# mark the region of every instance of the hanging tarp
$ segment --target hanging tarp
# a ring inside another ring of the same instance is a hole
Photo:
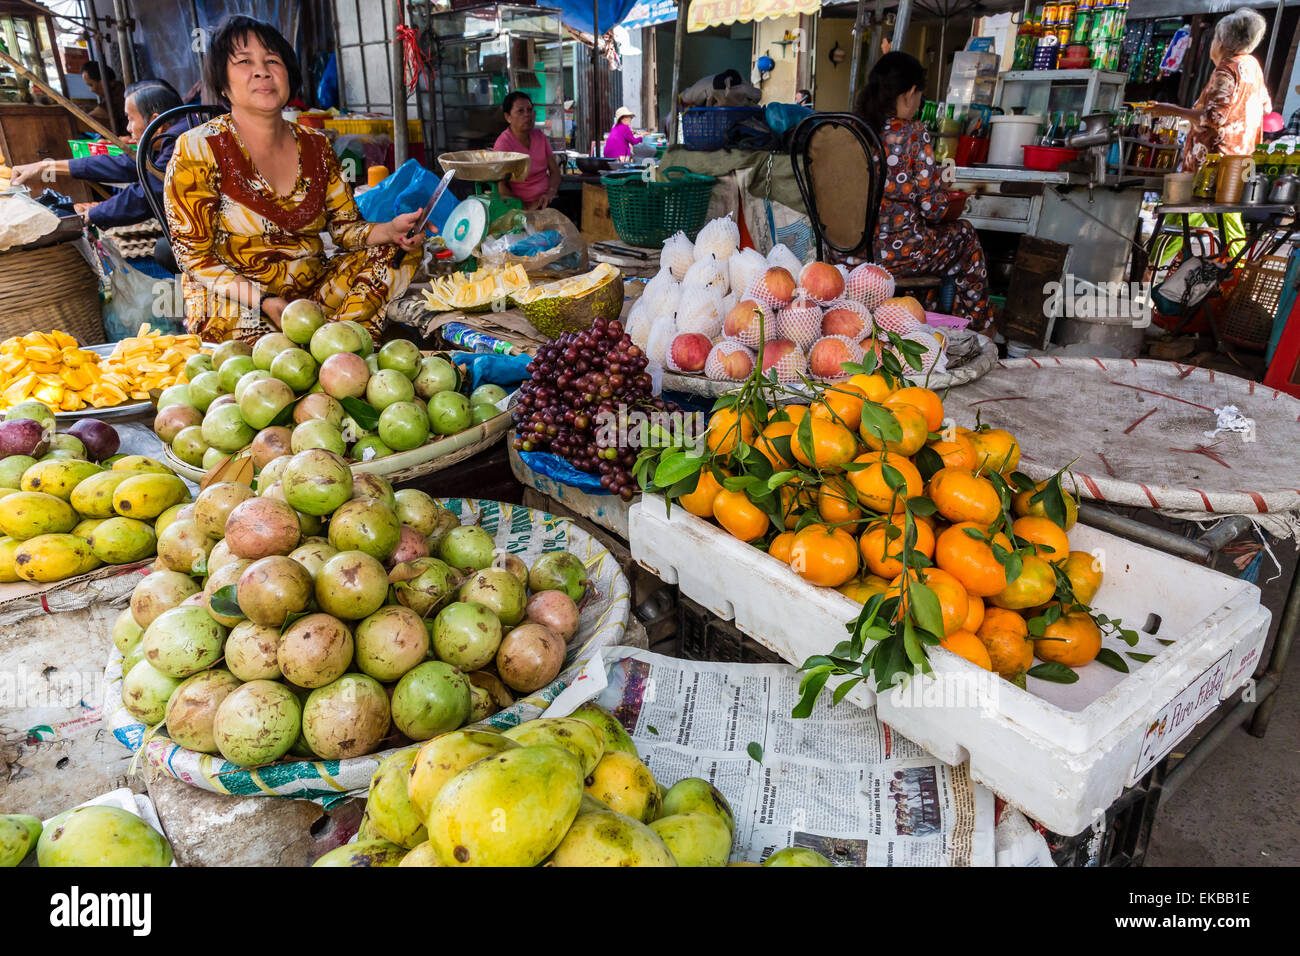
[[[631,8],[624,19],[619,25],[630,31],[636,29],[653,26],[664,23],[675,21],[677,16],[677,0],[639,0]]]
[[[590,0],[557,0],[544,5],[560,9],[562,23],[573,29],[589,35],[593,33],[595,6],[598,6],[599,28],[602,35],[623,21],[637,0],[596,0],[595,4]]]
[[[778,18],[802,14],[809,15],[819,12],[822,0],[691,0],[688,18],[688,32],[697,32],[708,28],[736,23]]]

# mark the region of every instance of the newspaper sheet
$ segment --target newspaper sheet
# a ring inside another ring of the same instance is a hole
[[[564,716],[589,699],[610,710],[631,733],[641,755],[657,779],[668,783],[691,775],[711,781],[730,802],[737,822],[731,859],[760,862],[777,849],[789,846],[808,847],[843,865],[993,866],[997,861],[993,794],[971,781],[966,765],[954,767],[939,761],[877,719],[875,711],[844,704],[832,708],[825,694],[808,719],[789,716],[798,698],[798,673],[789,666],[685,661],[627,647],[611,647],[590,662],[581,676],[551,704],[546,716]]]

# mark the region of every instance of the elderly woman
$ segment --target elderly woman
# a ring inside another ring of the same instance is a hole
[[[187,328],[210,342],[236,338],[250,342],[279,327],[280,317],[289,300],[312,298],[329,319],[359,321],[378,339],[387,302],[404,291],[420,261],[424,236],[406,237],[420,215],[416,211],[382,224],[362,220],[330,142],[323,134],[284,120],[280,113],[302,82],[292,47],[273,26],[248,17],[235,16],[223,23],[212,40],[205,68],[208,83],[231,111],[179,137],[163,188],[172,249],[183,270]],[[327,259],[320,233],[327,231],[341,252]]]
[[[1155,116],[1172,116],[1189,121],[1191,128],[1186,138],[1181,167],[1182,172],[1196,172],[1211,153],[1222,155],[1251,155],[1262,138],[1263,117],[1273,109],[1258,60],[1251,55],[1266,33],[1267,25],[1263,17],[1252,9],[1241,8],[1217,22],[1209,55],[1215,67],[1194,106],[1189,109],[1166,103],[1156,103],[1147,110]],[[1245,233],[1240,214],[1224,215],[1224,226],[1231,248],[1244,240]],[[1192,226],[1204,224],[1204,217],[1192,217]],[[1166,245],[1166,251],[1172,254],[1173,245]]]
[[[547,138],[535,125],[535,106],[530,97],[521,91],[513,91],[505,97],[502,107],[507,126],[494,143],[494,150],[506,152],[524,153],[530,156],[529,171],[524,180],[517,182],[503,182],[500,187],[501,194],[519,199],[527,210],[545,209],[557,196],[561,182],[560,168]]]
[[[971,327],[982,332],[990,328],[993,318],[989,298],[986,260],[975,230],[967,221],[941,222],[948,207],[948,188],[942,181],[926,126],[914,119],[924,99],[925,71],[919,61],[904,52],[888,52],[878,60],[857,99],[856,114],[879,134],[885,150],[885,180],[875,239],[876,260],[895,276],[940,275],[952,279],[956,289],[954,312],[971,319]]]
[[[103,229],[137,224],[153,219],[154,215],[145,193],[146,186],[139,181],[135,155],[127,154],[98,154],[66,160],[50,160],[14,167],[13,184],[19,185],[37,178],[45,172],[124,187],[102,202],[77,204],[76,209],[87,224]],[[157,116],[182,104],[179,95],[166,81],[147,78],[126,89],[124,100],[128,142],[137,143],[147,127]],[[160,168],[165,168],[171,156],[176,138],[194,124],[187,118],[173,125],[154,139],[155,161]],[[154,178],[147,184],[157,198],[161,196],[162,182]]]

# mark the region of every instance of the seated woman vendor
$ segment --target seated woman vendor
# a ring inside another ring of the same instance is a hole
[[[967,221],[940,222],[948,207],[947,187],[942,181],[926,127],[914,119],[922,103],[926,72],[917,59],[903,52],[890,52],[879,58],[857,100],[856,113],[879,134],[885,149],[885,180],[875,239],[876,259],[895,276],[938,275],[952,279],[956,285],[955,313],[971,319],[971,327],[982,332],[992,325],[985,256],[974,228]]]
[[[35,184],[50,175],[70,175],[74,178],[123,187],[108,199],[94,203],[79,203],[76,207],[86,223],[103,229],[137,224],[153,219],[154,215],[139,179],[135,156],[126,154],[97,154],[65,160],[50,160],[14,167],[12,185]],[[165,80],[145,79],[126,88],[124,100],[128,142],[137,143],[148,125],[159,115],[182,105],[180,96]],[[186,117],[154,138],[154,157],[159,168],[165,168],[170,158],[176,138],[194,124]],[[152,177],[149,186],[157,197],[161,197],[162,181]]]
[[[502,182],[501,195],[517,197],[527,210],[545,209],[558,195],[561,178],[559,166],[546,136],[535,127],[535,107],[527,94],[517,91],[507,94],[503,103],[503,112],[509,127],[498,136],[493,148],[498,151],[524,153],[531,157],[527,178],[519,182]]]
[[[277,328],[285,305],[298,297],[315,300],[329,319],[359,321],[377,338],[383,329],[385,305],[406,289],[422,257],[423,236],[405,238],[420,214],[413,212],[379,224],[362,220],[333,148],[325,135],[282,119],[281,110],[301,84],[301,74],[290,44],[271,25],[242,15],[229,18],[213,37],[205,67],[207,82],[231,111],[182,135],[177,141],[163,191],[173,252],[183,271],[187,328],[208,341],[252,340]],[[326,259],[321,233],[328,231],[340,252]]]

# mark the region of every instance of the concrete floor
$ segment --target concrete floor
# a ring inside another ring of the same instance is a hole
[[[1300,791],[1300,680],[1293,657],[1284,674],[1266,737],[1258,739],[1242,728],[1233,732],[1159,808],[1146,860],[1146,866],[1300,866],[1300,816],[1295,813],[1295,794]],[[1266,557],[1260,578],[1264,602],[1274,614],[1273,631],[1275,636],[1287,585],[1296,565],[1296,552],[1288,543],[1274,543],[1274,552],[1283,566],[1283,574],[1271,584],[1265,580],[1276,572]],[[1175,753],[1186,753],[1193,744],[1191,738],[1178,746]],[[1220,561],[1219,569],[1234,574],[1231,565]]]

